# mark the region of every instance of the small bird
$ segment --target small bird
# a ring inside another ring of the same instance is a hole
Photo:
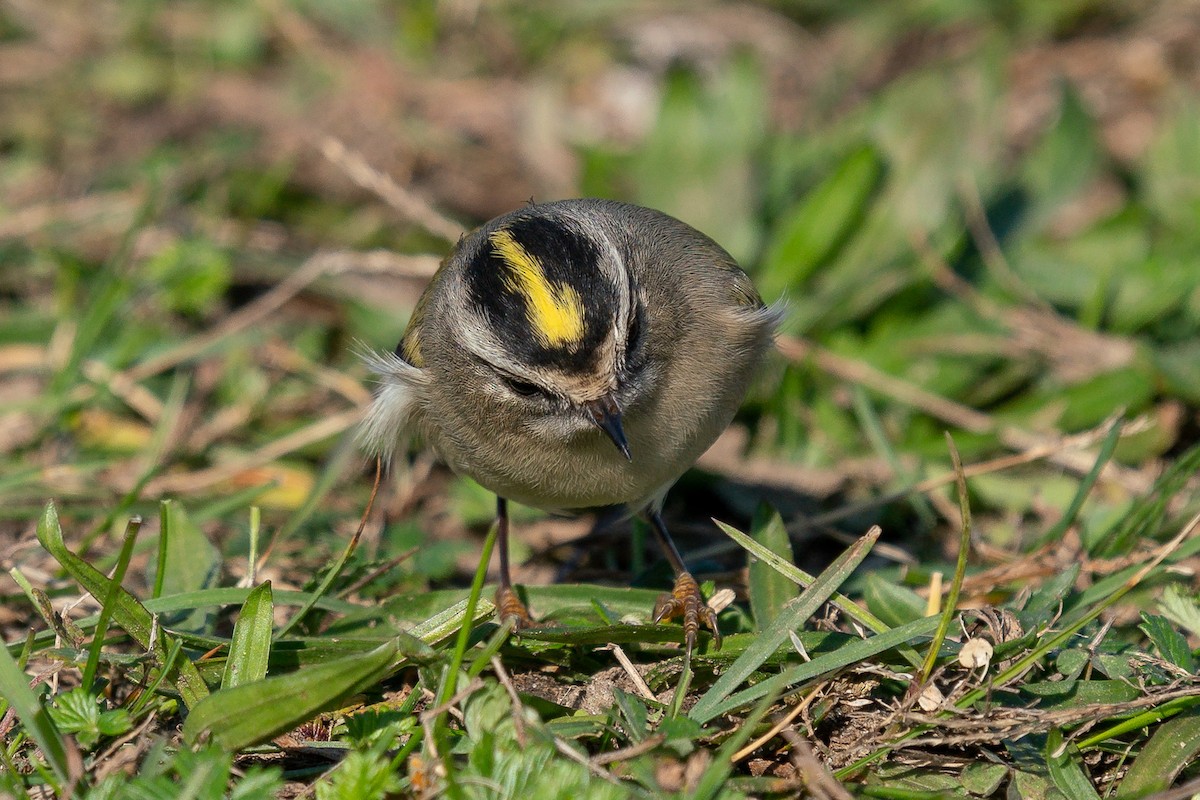
[[[704,234],[662,212],[610,200],[577,199],[530,205],[494,219],[461,238],[426,288],[394,353],[366,353],[365,359],[379,386],[359,431],[365,448],[387,460],[413,434],[423,439],[454,472],[470,477],[496,494],[500,583],[495,600],[500,616],[528,626],[532,620],[513,588],[508,557],[508,500],[555,513],[619,505],[646,516],[676,574],[674,590],[658,599],[654,621],[681,617],[689,653],[703,622],[721,646],[716,618],[672,541],[660,514],[665,493],[729,424],[745,393],[752,375],[773,340],[778,313],[764,304],[751,281],[728,253]]]

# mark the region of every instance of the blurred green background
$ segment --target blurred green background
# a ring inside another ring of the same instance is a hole
[[[18,541],[48,496],[103,539],[113,518],[164,496],[182,496],[219,539],[243,539],[220,522],[253,501],[285,532],[351,531],[365,497],[364,466],[347,433],[369,394],[353,346],[392,347],[425,280],[460,230],[529,201],[581,195],[612,197],[658,207],[709,233],[740,259],[768,298],[789,306],[781,346],[725,442],[701,463],[729,515],[746,515],[765,496],[793,519],[902,488],[948,467],[943,431],[951,430],[968,463],[1024,451],[1102,426],[1116,413],[1143,423],[1125,439],[1082,519],[1092,542],[1176,452],[1196,441],[1200,388],[1200,104],[1200,6],[1191,2],[929,0],[905,2],[518,2],[330,0],[53,2],[7,0],[0,9],[0,536]],[[475,547],[453,547],[454,534],[491,513],[486,496],[419,463],[387,506],[394,521],[379,548],[394,553],[432,539],[413,575],[445,575]],[[1000,545],[1022,540],[1023,521],[1059,514],[1094,459],[1084,452],[973,479],[981,530]],[[951,513],[937,494],[887,510],[865,509],[854,522],[890,521],[889,536],[933,533]],[[689,482],[671,513],[689,516]]]

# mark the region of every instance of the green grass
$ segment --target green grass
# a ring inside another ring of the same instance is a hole
[[[1096,0],[1062,3],[762,3],[740,6],[561,3],[193,3],[19,4],[0,11],[0,244],[0,557],[11,580],[0,587],[0,795],[94,797],[704,797],[1107,797],[1190,796],[1200,781],[1200,599],[1196,594],[1200,365],[1200,106],[1194,94],[1197,34],[1187,13],[1170,1],[1144,9]],[[371,391],[354,347],[393,347],[426,278],[461,230],[529,199],[602,195],[656,206],[705,230],[743,262],[768,300],[788,303],[779,347],[734,424],[735,435],[671,493],[666,514],[707,591],[736,590],[719,617],[726,645],[683,658],[680,627],[648,622],[668,577],[642,530],[580,540],[588,525],[514,509],[516,555],[539,627],[517,635],[494,621],[489,573],[491,497],[417,454],[383,482],[374,514],[356,534],[372,481],[352,428]]]

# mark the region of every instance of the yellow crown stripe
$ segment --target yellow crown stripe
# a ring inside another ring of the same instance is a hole
[[[525,298],[528,319],[535,336],[545,345],[563,345],[581,342],[584,332],[584,308],[579,294],[570,286],[552,283],[547,279],[542,263],[527,251],[505,228],[492,233],[489,238],[497,253],[509,269],[505,283]]]
[[[415,367],[422,368],[426,366],[421,348],[421,330],[424,324],[425,311],[430,292],[426,291],[422,295],[413,311],[399,345],[399,355],[410,364]]]

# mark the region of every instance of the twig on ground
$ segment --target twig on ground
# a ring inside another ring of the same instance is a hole
[[[779,734],[793,722],[813,701],[817,696],[824,683],[809,690],[805,697],[792,708],[788,713],[784,715],[766,732],[732,755],[731,761],[735,763],[745,758]]]
[[[601,649],[611,650],[618,662],[630,678],[641,697],[655,703],[657,699],[640,673],[621,647],[615,644],[611,644]]]
[[[498,656],[492,656],[491,664],[498,679],[509,695],[513,708],[512,717],[514,725],[514,732],[519,746],[524,749],[527,745],[527,738],[525,730],[524,707],[522,702],[509,674]]]
[[[168,494],[183,494],[210,487],[229,479],[247,470],[262,466],[307,446],[339,434],[356,424],[361,412],[357,409],[352,409],[325,418],[273,441],[233,461],[188,473],[169,474],[148,482],[143,495],[153,497]]]
[[[812,342],[794,337],[781,335],[775,344],[782,355],[795,363],[810,362],[822,370],[842,379],[869,388],[942,421],[972,433],[996,435],[999,441],[1012,450],[1025,451],[1048,447],[1046,458],[1081,475],[1086,474],[1096,462],[1093,454],[1061,447],[1063,438],[1030,432],[1012,425],[1003,424],[989,415],[933,393],[879,370],[865,362],[844,358]],[[1102,477],[1138,494],[1146,492],[1151,482],[1148,477],[1110,463],[1105,468]]]
[[[429,232],[451,242],[456,241],[464,231],[462,226],[437,211],[429,203],[398,184],[389,176],[372,167],[361,154],[351,150],[340,140],[331,136],[324,136],[317,145],[323,155],[332,163],[341,169],[357,185],[373,193],[402,215],[405,220],[416,223]]]

